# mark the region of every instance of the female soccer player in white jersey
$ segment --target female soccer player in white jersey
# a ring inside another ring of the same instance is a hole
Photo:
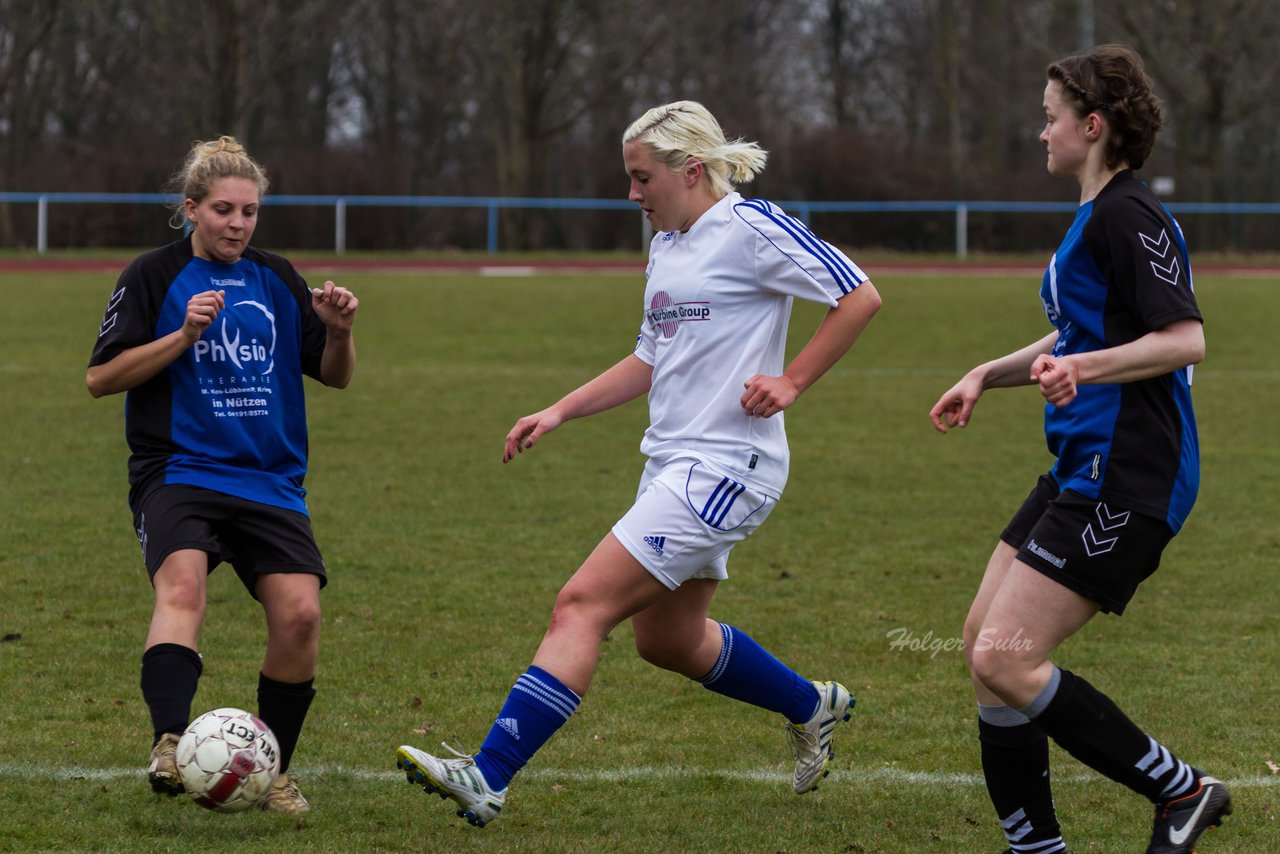
[[[152,718],[154,740],[148,774],[154,790],[174,795],[182,791],[174,747],[188,722],[203,664],[197,646],[205,611],[206,576],[222,561],[229,562],[266,615],[267,644],[258,684],[258,713],[278,737],[282,769],[261,805],[270,811],[296,813],[309,809],[288,767],[312,699],[320,622],[319,591],[327,579],[304,502],[307,444],[303,374],[334,387],[346,387],[356,367],[352,328],[359,301],[347,290],[327,281],[323,288],[310,289],[285,258],[249,247],[267,180],[264,172],[233,137],[195,144],[174,182],[183,197],[173,224],[190,223],[190,236],[136,258],[121,276],[107,308],[85,380],[94,397],[126,391],[126,436],[129,446],[130,507],[156,598],[141,667],[141,689]]]
[[[559,592],[548,629],[530,667],[516,682],[477,755],[442,759],[404,745],[396,755],[409,780],[458,803],[458,815],[481,827],[503,808],[509,781],[570,716],[591,684],[602,639],[621,621],[631,618],[637,649],[646,661],[693,679],[715,692],[784,715],[795,754],[794,791],[812,791],[827,771],[833,731],[854,705],[849,690],[837,682],[810,682],[775,658],[739,629],[707,619],[708,610],[733,546],[760,526],[781,495],[789,467],[782,413],[850,348],[880,306],[878,292],[847,257],[766,201],[742,199],[732,188],[763,169],[766,153],[753,143],[728,142],[714,117],[699,103],[681,101],[652,109],[635,121],[622,138],[630,194],[657,231],[651,245],[639,338],[633,353],[548,408],[518,420],[505,439],[503,462],[508,462],[566,421],[599,412],[648,394],[651,421],[640,448],[648,458],[635,502]],[[784,345],[793,296],[830,306],[816,333],[784,370]]]
[[[1065,850],[1050,790],[1047,736],[1090,767],[1148,798],[1156,807],[1149,854],[1190,853],[1201,833],[1231,811],[1230,797],[1222,783],[1186,764],[1130,721],[1108,697],[1084,679],[1051,663],[1047,657],[1100,610],[1121,613],[1186,518],[1194,501],[1199,480],[1197,434],[1190,393],[1191,365],[1203,358],[1204,340],[1184,237],[1175,221],[1133,171],[1142,166],[1162,125],[1160,108],[1139,56],[1126,46],[1105,45],[1049,65],[1043,133],[1050,173],[1078,180],[1081,206],[1044,277],[1040,295],[1053,332],[1016,352],[976,367],[937,401],[930,414],[937,430],[966,426],[984,389],[1037,383],[1045,399],[1045,434],[1057,462],[1040,480],[1000,537],[965,623],[966,650],[978,701],[982,762],[991,798],[1014,854],[1056,854]]]

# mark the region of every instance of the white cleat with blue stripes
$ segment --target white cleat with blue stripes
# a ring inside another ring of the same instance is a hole
[[[409,782],[423,787],[425,792],[437,794],[443,799],[452,799],[458,806],[457,815],[476,827],[482,828],[496,817],[503,807],[507,790],[493,791],[488,785],[472,757],[462,754],[456,759],[440,759],[410,746],[404,745],[397,748],[397,767],[403,769]]]
[[[796,761],[792,785],[797,795],[816,790],[820,780],[829,774],[829,761],[833,758],[832,739],[834,731],[839,724],[850,719],[855,700],[848,689],[837,681],[813,682],[819,696],[818,706],[813,716],[803,724],[786,723],[787,737]]]

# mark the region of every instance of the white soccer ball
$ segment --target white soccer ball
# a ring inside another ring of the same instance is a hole
[[[220,708],[201,715],[190,724],[180,738],[176,750],[176,762],[184,788],[202,807],[225,812],[243,811],[257,804],[268,791],[279,770],[280,754],[276,738],[263,721],[251,713],[235,708]]]

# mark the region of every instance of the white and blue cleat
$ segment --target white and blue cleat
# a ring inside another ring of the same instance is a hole
[[[439,795],[443,799],[452,799],[458,806],[457,815],[475,827],[482,828],[498,816],[503,807],[507,790],[495,791],[490,788],[471,756],[455,752],[457,759],[440,759],[410,746],[404,745],[397,748],[397,767],[405,771],[408,782],[422,786],[425,792]]]
[[[795,759],[793,787],[797,795],[817,790],[818,782],[830,773],[829,764],[834,755],[832,740],[835,729],[841,723],[849,720],[856,701],[849,690],[836,681],[813,682],[819,696],[819,703],[812,717],[805,724],[786,723],[787,737]]]

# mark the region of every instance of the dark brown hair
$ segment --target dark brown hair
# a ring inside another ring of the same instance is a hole
[[[1144,70],[1142,57],[1127,45],[1107,44],[1065,57],[1049,65],[1046,71],[1047,77],[1061,84],[1063,101],[1071,106],[1079,119],[1096,111],[1105,117],[1110,130],[1105,147],[1106,164],[1110,169],[1125,165],[1136,170],[1144,164],[1163,125],[1160,103],[1153,90],[1153,83]]]

